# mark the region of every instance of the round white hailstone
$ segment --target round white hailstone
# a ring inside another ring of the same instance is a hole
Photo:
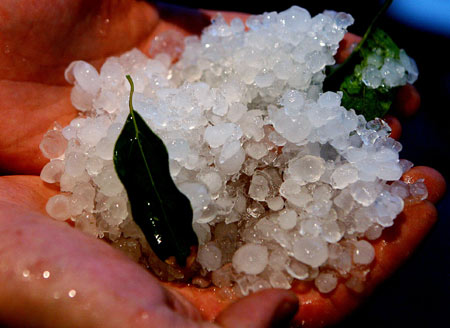
[[[95,124],[95,122],[90,122],[79,128],[77,135],[81,142],[86,144],[90,146],[94,146],[105,136],[106,132],[105,126],[103,126],[99,121],[99,124]]]
[[[339,94],[332,92],[326,92],[321,95],[320,96],[318,100],[318,105],[323,108],[332,108],[337,107],[339,106],[341,101],[341,97]]]
[[[223,267],[219,269],[212,272],[211,276],[211,280],[214,285],[221,288],[227,287],[231,287],[232,285],[232,274],[233,274],[232,270],[231,265],[224,265]]]
[[[341,192],[335,197],[333,201],[335,205],[344,211],[344,213],[349,213],[352,209],[354,206],[355,201],[354,200],[351,194],[347,192]]]
[[[261,218],[255,226],[256,229],[259,230],[259,231],[264,239],[268,239],[272,238],[272,236],[277,227],[276,226],[273,222],[266,219],[267,218]]]
[[[391,194],[396,195],[402,198],[403,199],[407,198],[410,195],[409,186],[408,184],[402,181],[394,181],[390,186],[390,190]]]
[[[284,138],[279,134],[275,131],[272,131],[269,135],[269,140],[274,144],[278,146],[284,146],[286,143],[286,139]]]
[[[114,123],[108,128],[107,133],[107,137],[111,139],[116,140],[120,134],[122,130],[124,124]]]
[[[222,186],[222,179],[220,175],[216,172],[206,172],[208,173],[203,173],[199,175],[199,177],[200,181],[206,185],[210,193],[213,194],[217,193],[221,188]]]
[[[263,88],[271,86],[275,79],[275,78],[274,74],[266,69],[264,69],[256,76],[255,77],[254,82],[257,87]]]
[[[70,211],[72,216],[79,215],[81,214],[83,210],[92,211],[94,204],[95,192],[95,188],[88,183],[78,183],[74,188],[73,193],[70,198]]]
[[[199,244],[204,244],[211,240],[211,235],[210,226],[207,224],[202,224],[195,222],[193,222],[193,229],[198,239]]]
[[[50,183],[54,183],[59,182],[64,170],[64,163],[63,161],[58,159],[53,159],[55,160],[52,160],[44,166],[40,174],[40,178],[45,182]]]
[[[275,197],[266,199],[266,202],[269,208],[273,211],[278,211],[282,210],[284,206],[284,202],[282,197],[278,196]]]
[[[402,48],[400,51],[400,60],[403,66],[406,69],[407,73],[407,83],[412,84],[417,80],[418,76],[418,69],[417,65],[413,59],[407,55],[405,51]]]
[[[328,250],[327,243],[320,238],[314,237],[300,237],[294,242],[293,249],[294,257],[298,260],[313,267],[318,267],[323,264],[327,260],[328,256]]]
[[[426,186],[424,182],[419,180],[414,183],[409,185],[409,192],[413,198],[417,201],[420,201],[425,200],[428,196],[428,191]]]
[[[100,139],[96,146],[96,155],[102,159],[105,160],[112,160],[113,158],[115,143],[115,139],[111,139],[105,137]]]
[[[220,116],[225,116],[228,111],[228,104],[225,97],[219,92],[218,92],[216,96],[216,101],[213,106],[212,108],[212,112],[217,115]]]
[[[285,250],[283,249],[276,249],[271,252],[271,253],[269,257],[269,262],[268,264],[273,270],[278,271],[282,271],[285,267],[287,264],[289,260],[289,258]]]
[[[354,242],[354,244],[353,259],[354,263],[359,264],[367,265],[371,263],[374,259],[375,255],[375,251],[372,245],[368,242],[364,240],[360,240],[356,242]]]
[[[331,176],[331,180],[332,186],[336,189],[342,189],[346,187],[350,184],[356,182],[358,179],[358,169],[351,164],[347,163],[343,165],[342,165],[335,169]]]
[[[173,140],[167,144],[167,150],[169,154],[169,158],[179,161],[184,160],[187,158],[190,152],[190,147],[188,142],[184,139],[176,139],[174,140]]]
[[[227,117],[230,122],[235,123],[247,112],[247,108],[244,104],[240,103],[232,103],[229,107],[228,114],[227,112]]]
[[[197,257],[197,261],[205,268],[209,271],[213,271],[219,269],[221,265],[222,261],[222,253],[221,251],[214,242],[210,242],[206,244],[199,247]]]
[[[64,192],[71,192],[75,186],[77,182],[77,179],[73,177],[66,173],[64,173],[61,175],[60,182],[60,190]]]
[[[264,123],[262,118],[263,112],[260,110],[248,110],[243,116],[239,122],[240,127],[245,135],[249,138],[253,138],[257,143],[264,138],[264,131],[263,127]]]
[[[244,152],[241,146],[241,142],[239,140],[235,140],[235,141],[228,142],[223,145],[222,150],[219,157],[219,163],[222,164],[229,160],[240,153],[240,152]],[[244,155],[245,157],[245,152]]]
[[[308,190],[304,187],[300,186],[299,182],[292,179],[288,179],[283,182],[280,188],[280,194],[284,197],[291,203],[300,208],[306,206],[312,199],[312,197]]]
[[[311,236],[315,237],[319,236],[322,231],[321,223],[318,220],[314,219],[305,219],[307,220],[302,220],[301,223],[300,233],[305,236]]]
[[[92,176],[99,174],[103,168],[104,162],[101,158],[97,157],[89,157],[86,162],[86,170],[89,175]]]
[[[112,226],[117,226],[123,222],[126,218],[128,215],[127,202],[122,198],[117,197],[113,197],[108,199],[107,204],[109,211],[110,215],[108,219],[108,223]]]
[[[255,275],[263,272],[268,263],[268,251],[265,246],[249,243],[240,247],[234,254],[232,260],[232,264],[234,269],[238,272],[243,272],[247,274],[251,274]]]
[[[313,190],[313,197],[315,201],[323,201],[328,200],[331,198],[333,191],[333,190],[330,186],[326,185],[320,185],[320,186]]]
[[[100,78],[103,85],[109,85],[113,87],[117,87],[121,82],[125,81],[125,73],[122,66],[119,61],[118,57],[109,57],[105,62],[100,70]]]
[[[119,194],[123,190],[123,186],[118,177],[116,173],[112,167],[106,168],[100,173],[94,177],[93,176],[93,181],[97,184],[103,194],[110,197]]]
[[[340,230],[339,226],[336,221],[330,221],[322,223],[321,228],[322,228],[321,235],[324,240],[330,243],[337,243],[343,236],[342,232]]]
[[[225,144],[228,139],[233,140],[238,140],[242,136],[242,132],[241,128],[237,125],[233,123],[223,123],[216,125],[207,127],[204,134],[204,139],[212,148],[216,148],[221,146]]]
[[[354,200],[366,207],[370,205],[375,201],[378,196],[380,190],[380,186],[369,182],[357,181],[350,186],[350,192]]]
[[[251,182],[248,193],[251,198],[258,201],[265,201],[265,200],[268,195],[270,190],[269,187],[269,183],[265,177],[263,175],[259,174],[255,174],[252,179]]]
[[[310,27],[311,22],[311,18],[310,14],[306,9],[296,6],[292,6],[292,7],[282,12],[280,12],[279,16],[280,22],[284,25],[290,30],[297,32],[295,33],[307,31]]]
[[[208,206],[211,201],[211,197],[205,185],[198,183],[193,183],[187,182],[178,186],[179,190],[188,197],[191,203],[192,208],[194,212],[203,211]]]
[[[76,152],[70,152],[70,153],[66,155],[65,162],[65,172],[71,176],[73,177],[77,177],[81,175],[85,170],[87,157],[84,153]]]
[[[173,60],[179,57],[183,51],[184,47],[184,37],[179,31],[175,30],[168,30],[158,34],[153,40],[149,52],[150,57],[154,57],[159,54],[166,54],[170,56],[171,60]]]
[[[251,157],[257,160],[261,159],[269,153],[269,149],[266,147],[268,146],[263,143],[251,142],[249,142],[245,144],[245,149],[247,154]]]
[[[346,28],[354,23],[354,18],[349,14],[341,12],[338,12],[334,18],[336,26],[339,28]]]
[[[380,226],[385,227],[389,227],[393,225],[394,221],[390,216],[382,216],[377,218],[376,217],[376,221]]]
[[[303,94],[296,90],[290,90],[286,92],[285,92],[282,97],[280,102],[284,107],[285,113],[289,116],[294,116],[294,117],[300,114],[302,108],[303,108],[305,101]]]
[[[278,222],[281,228],[286,230],[290,230],[296,226],[298,217],[296,211],[292,210],[286,210],[281,212],[278,218]]]
[[[381,179],[388,181],[392,181],[399,180],[401,177],[403,173],[402,167],[397,163],[387,162],[386,163],[382,162],[383,163],[377,163],[378,165],[377,176]]]
[[[274,271],[276,272],[272,272],[269,277],[269,281],[271,285],[273,288],[290,289],[291,285],[288,279],[284,273],[280,271]]]
[[[362,80],[364,84],[371,88],[377,88],[382,84],[383,80],[378,69],[374,66],[373,65],[369,65],[363,69],[362,74]]]
[[[66,73],[66,80],[70,80],[70,71],[72,70],[73,77],[76,81],[76,82],[82,89],[90,94],[94,95],[98,92],[100,85],[100,80],[99,75],[97,71],[93,66],[86,62],[82,61],[75,61],[67,68]]]
[[[73,138],[76,138],[76,134],[77,134],[76,128],[70,125],[66,126],[61,130],[62,134],[66,140],[69,140]]]
[[[296,279],[301,280],[307,279],[309,276],[309,271],[308,266],[302,263],[295,260],[291,260],[289,264],[285,266],[286,270],[290,276]]]
[[[378,239],[381,235],[383,230],[383,227],[379,225],[375,224],[371,226],[370,226],[365,233],[365,237],[370,240],[374,240]]]
[[[64,221],[68,219],[70,216],[70,201],[68,197],[64,195],[60,194],[54,196],[49,199],[46,205],[46,210],[49,215],[50,216],[55,219],[60,221]]]
[[[288,179],[284,181],[280,187],[280,194],[285,197],[287,198],[291,195],[294,195],[300,193],[302,190],[302,188],[300,184],[296,181],[292,179]]]
[[[276,126],[276,130],[284,137],[288,140],[293,143],[300,143],[304,142],[309,135],[312,129],[312,125],[308,119],[305,115],[299,115],[295,117],[295,121],[290,119],[286,117],[286,118],[278,122]]]
[[[335,289],[337,285],[337,278],[334,274],[330,273],[320,273],[315,279],[314,283],[318,290],[322,293],[328,293]]]
[[[317,182],[325,171],[325,161],[320,157],[309,155],[294,159],[289,162],[289,172],[293,178],[310,183]]]
[[[219,159],[218,168],[225,174],[233,174],[238,173],[242,166],[245,160],[245,152],[239,144],[239,147],[235,153],[230,157],[222,161],[222,153],[220,158]],[[222,152],[223,153],[225,149],[225,146]]]
[[[64,154],[64,152],[67,146],[67,141],[64,137],[61,131],[55,130],[50,130],[44,134],[43,139],[40,144],[39,147],[43,155],[47,158],[52,159],[57,158]]]

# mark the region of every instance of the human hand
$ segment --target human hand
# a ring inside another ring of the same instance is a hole
[[[2,255],[0,261],[0,320],[10,325],[21,326],[39,323],[41,327],[51,326],[148,325],[165,326],[163,322],[178,322],[182,326],[195,325],[194,321],[200,318],[198,312],[176,293],[168,292],[144,270],[116,252],[100,241],[87,237],[63,224],[49,220],[45,215],[44,204],[55,191],[34,176],[2,177],[0,188],[1,192],[0,229],[5,237],[0,243]],[[70,103],[70,87],[64,84],[63,71],[70,62],[77,59],[87,60],[98,66],[104,58],[136,46],[146,51],[154,36],[163,31],[174,27],[186,34],[197,32],[208,22],[208,17],[197,12],[184,16],[175,13],[158,17],[158,9],[145,3],[135,3],[130,1],[112,2],[67,1],[64,7],[57,7],[54,1],[46,0],[33,7],[16,8],[8,0],[1,4],[5,18],[14,9],[15,13],[0,23],[1,47],[9,50],[0,56],[0,107],[7,118],[0,123],[0,167],[6,172],[37,174],[46,161],[40,153],[38,146],[42,136],[55,120],[65,126],[77,113]],[[368,291],[394,270],[426,233],[436,218],[436,212],[430,203],[424,202],[404,212],[393,229],[389,229],[376,243],[377,257],[368,282]],[[190,287],[169,285],[172,290],[177,290],[198,307],[204,317],[229,326],[243,325],[245,321],[263,326],[268,324],[278,304],[284,299],[295,309],[295,303],[285,291],[269,291],[245,299],[219,314],[228,303],[219,301],[212,290],[200,290]],[[294,287],[303,305],[297,316],[299,323],[303,320],[313,326],[336,321],[355,306],[364,296],[352,293],[342,284],[329,296],[320,295],[311,285],[300,283]],[[185,21],[198,27],[190,30],[182,26]],[[46,271],[51,275],[45,279]]]
[[[165,19],[158,16],[171,11],[158,9],[145,3],[130,1],[67,1],[63,3],[49,0],[37,3],[30,1],[19,6],[13,0],[0,3],[0,48],[5,50],[0,54],[0,107],[4,116],[9,118],[0,122],[0,167],[3,172],[34,174],[26,176],[8,176],[0,178],[0,230],[3,236],[0,243],[0,325],[23,327],[97,327],[102,326],[133,327],[156,326],[205,327],[214,325],[202,321],[198,310],[175,292],[162,286],[159,281],[142,268],[101,241],[84,235],[68,226],[48,219],[44,208],[46,200],[56,192],[49,186],[42,183],[37,175],[47,160],[40,153],[38,146],[43,134],[55,120],[64,126],[78,114],[70,101],[70,88],[63,79],[65,67],[75,59],[84,59],[98,65],[108,56],[121,53],[135,46],[145,51],[154,36],[170,28],[176,28],[184,34],[198,32],[209,22],[208,16],[192,11],[188,16],[166,15]],[[215,322],[225,327],[231,327],[226,320],[243,325],[250,320],[255,327],[262,327],[291,318],[297,310],[298,302],[294,294],[286,291],[272,290],[245,299],[220,315]],[[183,19],[189,19],[191,31],[183,26]],[[250,308],[254,308],[250,316],[242,314]],[[175,16],[178,24],[170,23]]]

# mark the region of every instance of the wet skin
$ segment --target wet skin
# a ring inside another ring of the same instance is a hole
[[[335,291],[323,296],[309,283],[296,283],[293,289],[297,296],[290,292],[278,290],[268,290],[237,301],[221,299],[213,288],[202,290],[188,286],[162,284],[141,267],[100,240],[87,236],[64,223],[54,221],[47,216],[44,207],[48,198],[58,192],[55,188],[42,182],[37,175],[48,160],[42,156],[38,147],[43,135],[55,121],[64,126],[78,114],[70,102],[70,87],[64,80],[63,71],[72,60],[87,60],[98,68],[107,56],[116,55],[135,47],[147,52],[153,37],[168,29],[175,28],[185,34],[197,33],[208,23],[213,11],[187,11],[169,7],[156,7],[146,2],[126,1],[55,0],[25,1],[3,0],[0,4],[0,109],[2,116],[0,123],[0,172],[11,174],[0,178],[0,304],[0,324],[16,327],[164,327],[168,326],[191,327],[208,327],[218,325],[226,327],[266,327],[286,320],[296,313],[295,321],[313,327],[336,322],[355,307],[411,253],[436,220],[436,211],[431,202],[427,201],[405,208],[393,228],[387,229],[375,243],[376,257],[367,280],[367,288],[364,293],[354,293],[340,283]],[[416,179],[424,175],[434,202],[444,193],[445,184],[437,174],[436,182],[420,170],[414,173]],[[245,14],[227,13],[226,19],[238,16],[244,18]],[[358,37],[349,35],[345,38],[352,44]],[[302,305],[297,313],[297,299]],[[345,44],[341,53],[345,56],[346,48]]]

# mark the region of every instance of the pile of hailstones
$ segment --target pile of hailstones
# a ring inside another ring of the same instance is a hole
[[[174,31],[166,32],[155,39],[152,60],[136,49],[119,56],[108,58],[99,73],[90,64],[81,61],[73,62],[66,72],[66,79],[74,85],[71,95],[72,102],[81,115],[64,128],[56,126],[46,134],[40,146],[43,154],[51,160],[42,170],[41,178],[48,183],[58,183],[62,193],[51,198],[46,207],[49,215],[58,220],[70,219],[82,230],[113,242],[124,240],[129,244],[123,245],[137,261],[141,255],[139,244],[143,244],[142,235],[131,219],[126,192],[118,179],[112,161],[114,144],[128,115],[129,87],[124,75],[131,74],[135,84],[134,107],[165,143],[169,152],[171,173],[176,184],[190,199],[194,212],[193,225],[200,242],[197,260],[202,268],[199,273],[208,282],[220,287],[233,287],[240,295],[268,287],[289,288],[294,279],[313,280],[322,293],[333,291],[340,276],[350,288],[361,291],[369,266],[374,258],[374,249],[367,240],[377,239],[385,227],[391,226],[407,201],[418,201],[428,196],[423,183],[408,185],[398,180],[412,164],[399,158],[400,144],[389,137],[389,127],[381,120],[366,122],[364,118],[340,106],[341,93],[321,92],[325,66],[333,64],[338,46],[353,18],[345,13],[326,12],[313,17],[303,8],[293,7],[286,11],[250,17],[247,21],[248,32],[241,20],[235,19],[228,25],[219,15],[200,37],[191,36],[184,39]],[[165,53],[157,53],[156,48],[165,46]]]

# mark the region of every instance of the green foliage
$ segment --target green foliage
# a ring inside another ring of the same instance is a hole
[[[197,238],[192,226],[193,212],[189,201],[186,196],[179,191],[172,180],[169,169],[168,154],[162,141],[148,126],[139,114],[133,110],[132,99],[134,88],[131,78],[127,76],[131,86],[129,105],[130,113],[115,145],[114,154],[114,163],[116,171],[127,192],[133,218],[139,226],[156,255],[162,260],[174,255],[179,265],[184,265],[190,253],[190,247],[198,244]]]
[[[339,90],[343,92],[342,105],[348,109],[353,108],[359,114],[363,114],[367,121],[371,120],[377,117],[383,117],[389,110],[394,100],[396,94],[397,88],[389,88],[383,85],[375,89],[367,86],[362,80],[362,72],[364,68],[368,66],[368,60],[372,54],[376,54],[383,59],[381,63],[388,58],[392,58],[399,59],[399,54],[400,50],[390,37],[386,33],[380,29],[376,29],[367,39],[363,46],[359,50],[358,54],[361,59],[361,63],[355,66],[353,72],[344,78],[343,82],[339,85]]]

